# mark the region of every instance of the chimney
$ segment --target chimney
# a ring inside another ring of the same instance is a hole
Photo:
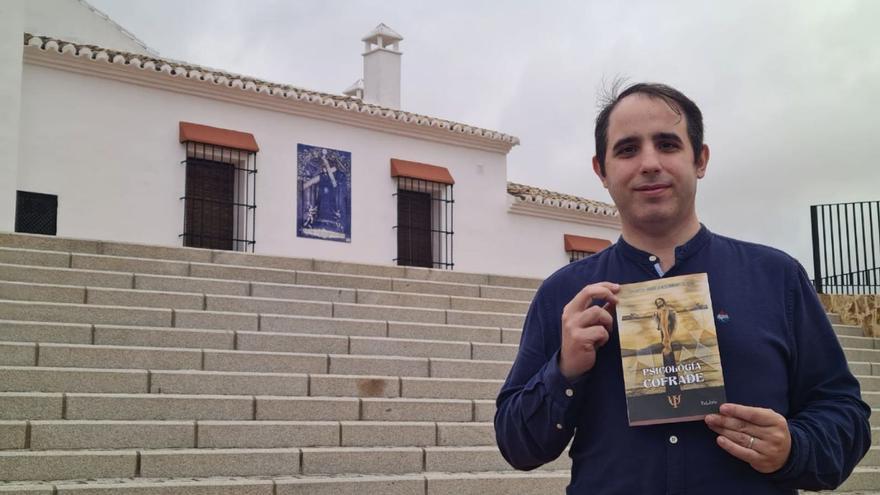
[[[401,58],[402,54],[399,50],[399,42],[404,39],[393,30],[384,24],[380,24],[362,39],[365,44],[362,98],[365,102],[395,109],[400,109],[400,104]]]

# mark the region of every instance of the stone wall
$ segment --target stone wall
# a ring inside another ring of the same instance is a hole
[[[820,299],[828,312],[839,314],[843,324],[861,326],[867,336],[880,337],[880,295],[836,295],[819,294]]]

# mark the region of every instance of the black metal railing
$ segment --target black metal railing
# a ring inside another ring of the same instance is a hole
[[[255,196],[256,152],[188,141],[185,143],[186,159],[180,163],[186,165],[185,195],[179,199],[184,200],[184,221],[182,237],[184,246],[239,251],[254,251],[255,241],[255,217],[256,209]]]
[[[401,176],[397,178],[397,190],[394,194],[397,200],[397,224],[393,228],[397,233],[397,257],[393,259],[398,265],[448,269],[454,269],[453,252],[453,208],[454,204],[453,185]]]
[[[880,294],[880,201],[862,202],[816,205],[810,206],[813,251],[814,273],[813,282],[817,292],[827,294]]]

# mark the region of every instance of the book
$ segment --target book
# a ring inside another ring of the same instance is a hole
[[[629,423],[632,426],[700,420],[708,414],[716,413],[725,399],[724,382],[707,274],[701,273],[621,285],[616,310]]]

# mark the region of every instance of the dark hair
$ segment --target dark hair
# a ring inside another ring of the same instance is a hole
[[[616,95],[619,83],[615,83],[611,89],[611,93],[606,99],[596,120],[595,133],[596,156],[599,162],[601,174],[605,176],[605,163],[610,115],[618,103],[624,98],[633,94],[643,94],[649,97],[662,99],[679,115],[683,115],[686,120],[687,131],[692,147],[695,161],[699,158],[703,143],[703,125],[702,114],[698,106],[681,92],[667,85],[656,83],[639,83],[631,85]]]

